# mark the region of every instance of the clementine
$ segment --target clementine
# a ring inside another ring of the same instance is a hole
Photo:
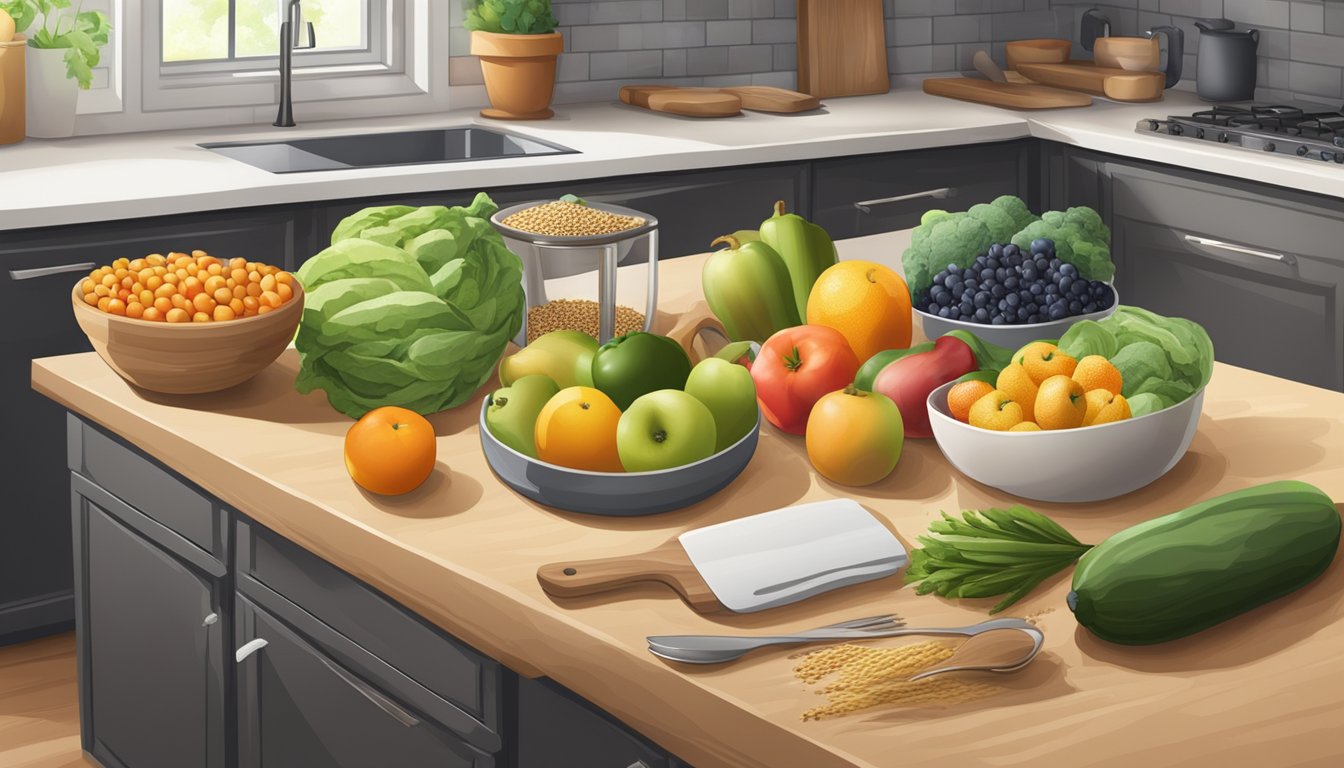
[[[404,408],[388,406],[369,411],[348,430],[344,444],[344,456],[347,469],[355,483],[372,492],[387,495],[404,494],[420,486],[433,471],[436,459],[435,431],[429,421],[419,414]]]
[[[948,408],[953,417],[962,422],[969,423],[970,408],[982,397],[994,391],[995,387],[986,382],[977,380],[970,380],[956,384],[950,389],[947,396]]]
[[[617,445],[617,428],[622,412],[604,392],[592,387],[576,386],[564,389],[550,399],[538,414],[534,435],[538,458],[545,462],[575,469],[600,472],[623,472]]]
[[[859,360],[864,361],[884,350],[909,348],[911,340],[912,309],[908,286],[898,273],[878,263],[857,260],[840,262],[826,269],[813,285],[807,304],[806,323],[831,327],[842,334]]]

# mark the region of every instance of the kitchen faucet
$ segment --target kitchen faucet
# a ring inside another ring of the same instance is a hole
[[[300,0],[289,0],[286,9],[286,19],[282,23],[280,29],[280,91],[278,115],[273,125],[279,127],[292,127],[296,125],[293,119],[291,87],[293,51],[312,49],[316,47],[313,23],[307,21],[308,45],[299,45],[302,14]]]

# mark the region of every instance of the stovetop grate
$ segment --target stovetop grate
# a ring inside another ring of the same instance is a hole
[[[1136,127],[1138,132],[1149,132],[1191,139],[1212,141],[1264,152],[1295,155],[1301,158],[1344,164],[1344,111],[1324,109],[1307,109],[1291,105],[1264,104],[1247,106],[1219,105],[1187,115],[1140,121]]]

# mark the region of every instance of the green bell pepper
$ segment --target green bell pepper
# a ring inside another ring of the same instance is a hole
[[[734,235],[715,239],[711,245],[728,244],[728,249],[713,252],[705,263],[702,272],[703,293],[712,312],[721,321],[731,340],[763,342],[779,330],[802,324],[795,305],[788,271],[778,254],[769,246],[760,241],[741,243]]]
[[[812,287],[821,273],[838,261],[834,244],[824,229],[795,214],[786,214],[784,201],[777,201],[774,215],[761,224],[759,231],[760,239],[777,252],[788,270],[793,290],[793,295],[799,316],[805,321],[807,314],[807,303]]]
[[[639,397],[650,392],[665,389],[683,390],[692,369],[690,360],[685,350],[675,341],[667,337],[643,332],[632,332],[612,340],[598,349],[592,361],[592,378],[595,387],[610,397],[620,410],[625,411]]]

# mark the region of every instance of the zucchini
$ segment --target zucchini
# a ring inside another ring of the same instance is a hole
[[[1332,562],[1340,540],[1341,520],[1334,504],[1320,489],[1298,481],[1280,481],[1230,493],[1137,525],[1114,535],[1084,554],[1075,572],[1068,604],[1080,624],[1102,639],[1131,646],[1158,643],[1193,634],[1299,589],[1319,576]]]

